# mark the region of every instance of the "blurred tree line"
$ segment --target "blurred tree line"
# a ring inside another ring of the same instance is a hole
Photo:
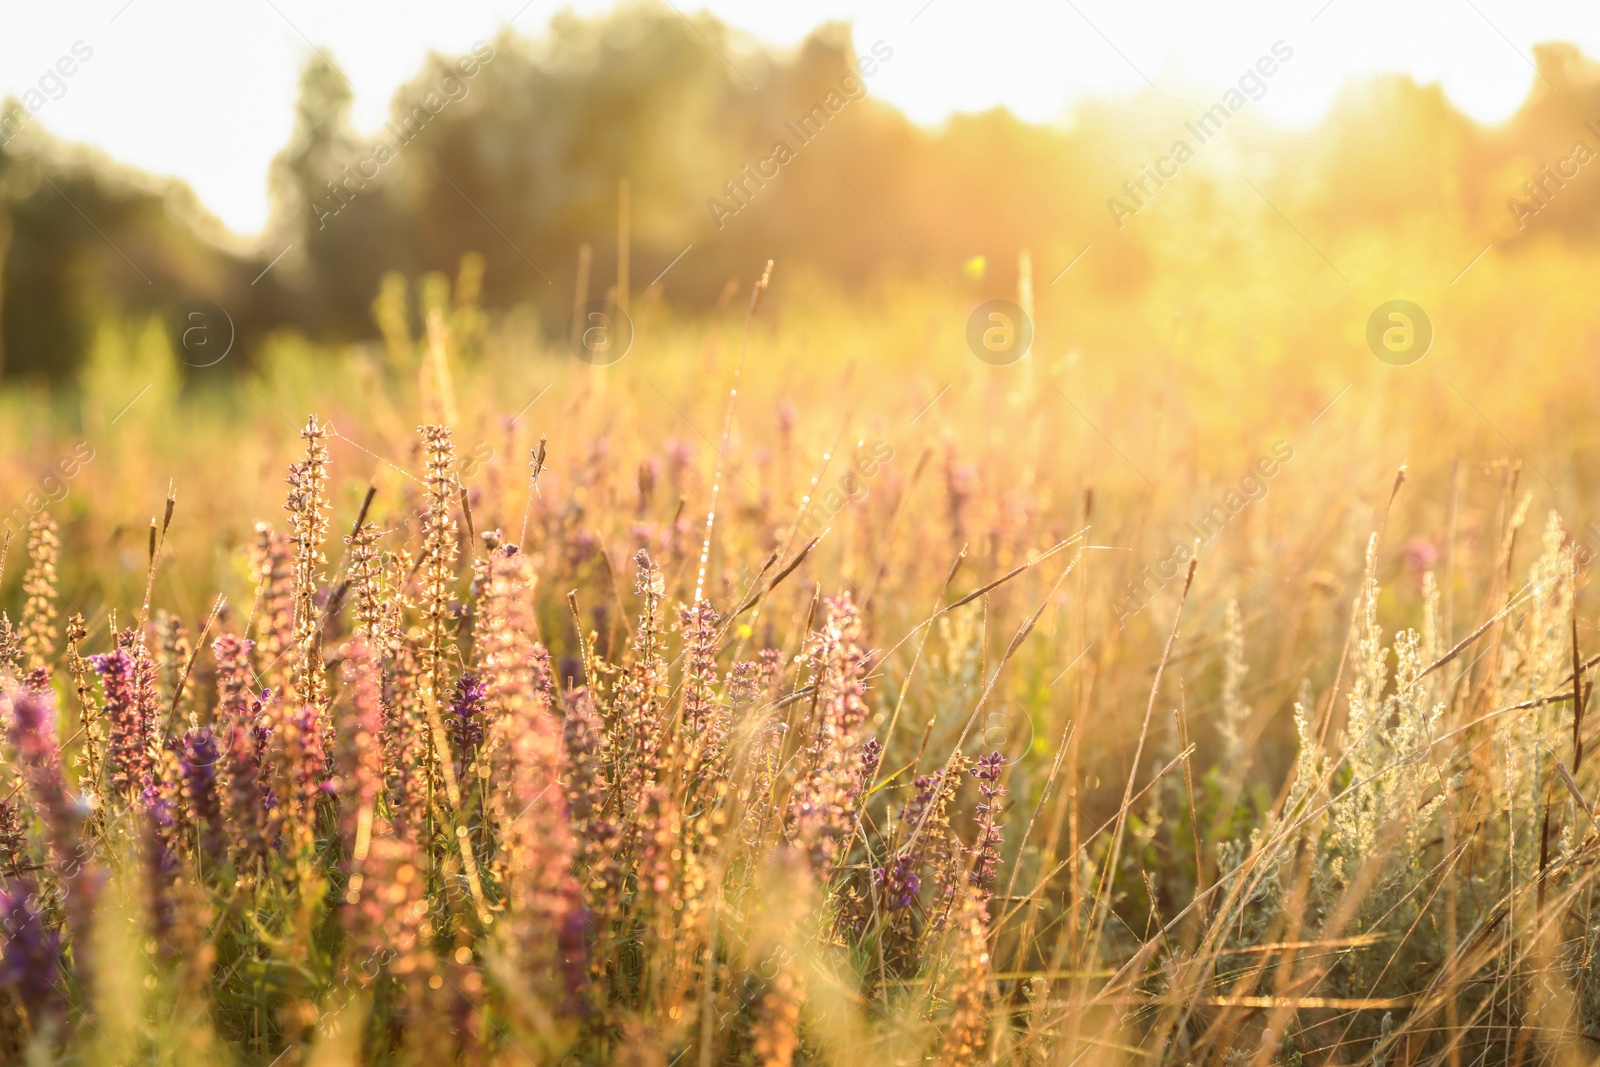
[[[468,252],[483,254],[482,299],[490,309],[530,305],[549,334],[558,334],[579,288],[580,247],[590,249],[588,294],[603,296],[618,274],[619,187],[627,182],[630,292],[636,294],[691,245],[659,284],[669,302],[688,309],[713,308],[775,256],[786,270],[811,270],[850,293],[899,277],[972,288],[971,257],[986,256],[985,296],[1014,293],[1018,251],[1030,248],[1040,289],[1090,242],[1097,252],[1083,285],[1126,292],[1152,283],[1149,249],[1175,239],[1203,242],[1215,270],[1249,254],[1249,235],[1219,207],[1239,182],[1201,162],[1177,180],[1184,188],[1118,228],[1107,202],[1178,137],[1199,103],[1154,90],[1126,102],[1084,104],[1062,126],[1029,126],[1000,109],[923,130],[872,98],[872,79],[911,41],[854,41],[847,27],[829,24],[788,53],[750,47],[707,15],[690,22],[670,9],[636,5],[595,20],[563,14],[536,40],[504,33],[462,57],[435,56],[395,97],[387,127],[360,134],[349,123],[351,95],[343,75],[319,54],[303,72],[294,136],[272,165],[273,220],[261,236],[245,243],[212,220],[183,183],[147,177],[30,128],[0,148],[0,375],[68,377],[81,362],[97,316],[167,314],[187,300],[208,299],[229,312],[246,356],[267,332],[288,327],[330,341],[377,337],[371,305],[387,274],[456,273]],[[1600,83],[1595,67],[1565,45],[1539,49],[1540,78],[1520,114],[1500,128],[1482,129],[1452,109],[1437,89],[1390,77],[1351,88],[1317,130],[1290,137],[1244,124],[1225,157],[1314,234],[1398,227],[1500,240],[1591,238],[1600,206],[1600,166],[1544,190],[1533,215],[1510,206],[1582,139],[1599,153]]]

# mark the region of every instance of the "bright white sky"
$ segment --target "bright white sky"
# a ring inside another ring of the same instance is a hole
[[[706,8],[754,39],[783,47],[829,18],[853,22],[859,48],[882,38],[896,53],[872,80],[870,90],[922,123],[1003,103],[1028,120],[1058,120],[1082,97],[1127,95],[1155,82],[1219,93],[1280,38],[1296,50],[1252,111],[1283,124],[1305,125],[1318,119],[1348,79],[1383,71],[1405,72],[1421,82],[1440,82],[1455,105],[1484,122],[1500,121],[1516,110],[1536,77],[1530,56],[1536,41],[1567,40],[1600,57],[1600,5],[1572,0],[1531,4],[1514,0],[1240,0],[1206,3],[1171,0],[809,0],[801,5],[751,0],[672,0],[683,13]],[[94,52],[35,118],[59,136],[97,146],[119,161],[188,180],[211,210],[239,234],[253,234],[267,221],[267,162],[289,136],[297,74],[314,41],[340,65],[355,86],[355,121],[364,132],[381,126],[393,91],[415,73],[428,51],[461,52],[511,19],[526,34],[541,34],[553,13],[567,6],[593,14],[614,7],[614,0],[456,0],[428,3],[416,0],[106,0],[0,0],[0,98],[30,89],[79,40]]]

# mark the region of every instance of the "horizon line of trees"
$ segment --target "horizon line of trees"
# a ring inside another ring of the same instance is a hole
[[[707,15],[690,24],[668,8],[640,4],[596,19],[564,14],[537,40],[503,32],[460,57],[435,56],[394,98],[391,124],[376,139],[359,137],[350,124],[351,91],[342,74],[318,52],[303,71],[293,136],[272,164],[273,216],[255,251],[239,249],[181,182],[149,178],[53,140],[34,120],[0,145],[0,378],[71,378],[102,315],[167,315],[188,301],[208,300],[228,310],[244,360],[269,331],[290,328],[329,342],[380,338],[370,309],[386,275],[455,274],[469,252],[483,256],[482,301],[491,310],[530,304],[553,335],[574,303],[581,257],[593,278],[649,280],[672,264],[661,286],[671,303],[694,311],[718,306],[732,279],[749,279],[767,259],[824,274],[847,293],[906,276],[976,289],[961,265],[985,256],[984,296],[1014,293],[1018,252],[1031,249],[1040,287],[1090,242],[1097,253],[1077,281],[1109,300],[1156,283],[1160,247],[1176,226],[1204,236],[1228,189],[1200,164],[1187,167],[1148,212],[1117,218],[1125,180],[1160,158],[1195,107],[1152,91],[1129,102],[1085,104],[1066,126],[1031,126],[1000,108],[924,130],[870,96],[870,69],[892,61],[893,41],[858,46],[844,25],[824,25],[789,55],[757,50],[730,70],[731,30]],[[1600,139],[1583,125],[1600,113],[1600,69],[1568,45],[1547,45],[1535,57],[1544,76],[1512,121],[1484,129],[1451,107],[1438,88],[1391,76],[1352,87],[1313,133],[1287,137],[1240,121],[1231,156],[1292,201],[1297,224],[1312,232],[1387,231],[1420,217],[1448,232],[1489,234],[1501,242],[1592,237],[1600,214],[1600,182],[1584,182],[1588,169],[1553,180],[1548,168],[1600,150]],[[790,130],[796,116],[812,116],[804,140]],[[627,231],[626,258],[619,257],[618,226]]]

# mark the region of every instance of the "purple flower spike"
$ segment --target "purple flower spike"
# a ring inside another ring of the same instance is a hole
[[[46,927],[38,904],[36,887],[27,879],[19,879],[0,891],[0,934],[5,939],[0,954],[0,987],[9,991],[26,1009],[35,1022],[47,1015],[55,1014],[59,1007],[57,983],[60,960],[60,935]]]

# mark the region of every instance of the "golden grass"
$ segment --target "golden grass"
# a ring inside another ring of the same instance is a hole
[[[18,503],[82,440],[93,457],[43,489],[60,534],[59,566],[23,568],[26,530],[11,544],[3,582],[19,641],[7,682],[19,687],[35,653],[52,672],[69,790],[103,797],[81,832],[102,885],[92,916],[78,915],[40,771],[16,726],[4,774],[25,834],[12,884],[43,890],[39,924],[69,937],[53,1017],[23,995],[28,969],[7,969],[9,1048],[64,1046],[85,1061],[367,1062],[465,1057],[511,1063],[1175,1062],[1588,1060],[1596,1018],[1592,724],[1582,721],[1596,637],[1586,616],[1593,361],[1525,359],[1511,388],[1485,336],[1533,347],[1577,345],[1587,312],[1564,299],[1526,328],[1507,309],[1565,272],[1593,273],[1552,250],[1517,276],[1486,259],[1471,280],[1503,294],[1496,305],[1442,288],[1428,298],[1441,336],[1422,364],[1390,368],[1361,350],[1359,298],[1320,296],[1292,310],[1238,293],[1180,293],[1185,316],[1145,322],[1173,294],[1155,291],[1097,312],[1041,301],[1040,350],[1024,365],[993,369],[965,352],[959,299],[908,288],[859,306],[799,282],[780,307],[685,321],[648,295],[634,304],[639,338],[624,362],[596,369],[540,343],[530,323],[457,310],[383,346],[332,349],[281,337],[255,372],[182,381],[154,326],[106,323],[80,391],[2,398],[0,490]],[[255,712],[278,804],[272,849],[208,860],[169,737],[228,726],[227,672],[209,646],[222,633],[258,639],[249,687],[280,693]],[[105,785],[110,696],[84,661],[130,625],[158,675],[153,791],[176,811]],[[462,742],[447,707],[463,670],[488,681],[482,742]],[[282,481],[312,411],[326,477]],[[378,763],[362,763],[362,684],[383,693]],[[363,886],[394,884],[419,904],[357,921]],[[1226,511],[1190,566],[1175,549],[1216,506]],[[327,758],[330,785],[302,792],[309,758]],[[350,797],[363,766],[381,781],[368,807]],[[1242,483],[1266,454],[1281,460],[1273,476]],[[582,937],[551,923],[583,913]],[[857,782],[867,740],[882,750]],[[300,540],[257,534],[258,518]]]

